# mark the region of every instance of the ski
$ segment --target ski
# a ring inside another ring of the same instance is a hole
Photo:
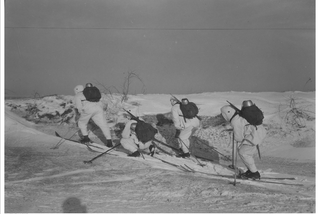
[[[182,165],[178,166],[181,167],[184,171],[189,172],[194,172],[190,170],[189,169]]]
[[[294,184],[288,183],[276,182],[265,180],[264,179],[264,178],[259,179],[261,180],[255,180],[247,179],[237,178],[240,180],[252,182],[258,182],[272,184],[286,185],[293,186],[303,186],[303,184]]]
[[[189,165],[184,164],[185,166],[186,167],[194,173],[197,172],[195,170],[188,166]]]
[[[269,180],[267,179],[274,180],[296,180],[296,178],[294,177],[263,177],[260,179],[266,179]]]
[[[297,186],[303,186],[303,184],[297,184],[278,182],[274,182],[266,180],[262,180],[264,179],[262,178],[259,180],[251,180],[238,178],[237,181],[238,184],[239,182],[239,181],[256,182],[266,183],[271,184],[280,185]],[[234,179],[234,176],[232,175],[228,175],[216,174],[208,173],[197,171],[194,172],[199,173],[215,177],[225,178],[230,179]],[[230,181],[230,184],[234,184],[235,183]]]
[[[265,180],[263,179],[270,180],[296,180],[296,178],[294,177],[267,177],[261,176],[261,178],[259,179]],[[235,171],[233,170],[236,170],[238,174],[243,171],[237,167],[238,168],[234,169],[233,169],[228,166],[226,166],[220,165],[228,169],[233,172]],[[247,180],[242,178],[240,178],[242,177],[236,177],[243,180]]]
[[[197,156],[195,156],[191,154],[189,155],[191,156],[187,158],[194,162],[198,165],[202,167],[205,166],[206,166],[206,165],[200,162],[196,157]]]
[[[296,180],[296,178],[294,177],[268,177],[268,176],[266,177],[262,176],[261,179],[274,180]],[[198,158],[205,162],[207,161],[208,162],[213,162],[215,164],[219,165],[232,172],[234,172],[235,169],[233,169],[228,166],[223,165],[216,162],[210,161],[212,160],[205,159],[201,157]],[[241,170],[241,169],[237,167],[237,169],[236,167],[237,172],[243,172],[243,170]]]
[[[88,144],[83,144],[86,145],[88,150],[92,152],[99,153],[103,153],[92,149]]]
[[[154,146],[162,152],[168,155],[173,157],[174,155],[166,151],[157,145],[158,144],[153,143]]]
[[[79,142],[79,141],[71,139],[65,138],[60,135],[56,132],[55,131],[55,135],[60,138],[66,140],[81,144],[83,144]],[[105,149],[99,146],[93,145],[88,144],[90,145],[85,144],[85,145],[96,148],[104,150]]]
[[[198,160],[197,159],[195,156],[190,155],[190,157],[185,158],[188,159],[196,163],[200,166],[202,167],[206,165],[204,164],[203,164]],[[178,157],[177,156],[170,153],[166,151],[154,143],[153,145],[157,148],[162,152],[172,157],[180,158]],[[170,146],[169,148],[171,148]]]
[[[173,150],[177,152],[181,152],[180,151],[179,149],[165,143],[164,143],[161,141],[154,138],[153,141],[158,142],[160,144],[172,149]]]
[[[196,140],[195,141],[198,145],[202,146],[200,145],[204,145],[212,151],[213,151],[219,154],[228,160],[231,161],[231,159],[218,151],[217,151],[215,147],[212,147],[206,144],[197,138],[195,138]]]
[[[174,157],[179,158],[174,155],[166,151],[160,147],[155,143],[153,143],[154,146],[164,153],[172,157]],[[206,165],[204,164],[203,164],[198,160],[197,159],[195,156],[193,158],[190,154],[190,157],[187,158],[194,162],[203,167],[204,166]],[[168,146],[170,148],[174,148],[175,150],[179,150],[174,147],[172,147],[160,141],[156,140],[155,141],[160,143],[160,144]]]
[[[294,177],[266,177],[263,176],[259,179],[265,180],[263,179],[270,180],[296,180],[296,178]],[[242,172],[244,171],[238,168],[238,167],[235,169],[230,168],[229,166],[226,166],[219,164],[220,165],[233,172],[235,171],[233,170],[235,170],[239,173],[238,174],[241,172]],[[242,177],[237,177],[237,178],[245,180],[246,179],[240,178]]]
[[[168,164],[177,168],[185,172],[192,172],[190,170],[185,167],[184,166],[175,164],[164,160],[156,157],[155,156],[151,156],[154,158],[163,162],[164,163]]]
[[[296,180],[296,178],[294,177],[261,177],[261,179],[274,180]],[[228,166],[227,166],[214,162],[214,163],[219,165],[233,172],[236,170],[237,173],[240,173],[242,170],[237,167],[236,169],[233,169]],[[200,145],[200,141],[201,143],[201,145],[205,145],[206,146],[210,149],[215,150],[213,151],[217,152],[224,157],[230,160],[231,159],[226,156],[220,153],[214,149],[197,139],[196,138],[196,143]],[[197,157],[203,161],[206,161],[213,162],[213,161],[206,159],[202,157]]]
[[[265,180],[263,179],[270,180],[296,180],[296,178],[294,177],[267,177],[261,176],[261,178],[259,179]],[[239,179],[248,180],[247,178],[243,178],[239,177]]]

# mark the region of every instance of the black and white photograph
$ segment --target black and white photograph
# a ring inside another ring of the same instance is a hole
[[[1,4],[1,154],[1,213],[316,213],[316,77],[316,0],[4,0]]]

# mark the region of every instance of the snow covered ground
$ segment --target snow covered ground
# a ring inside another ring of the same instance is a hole
[[[112,151],[96,160],[90,166],[82,162],[91,159],[99,154],[88,151],[85,146],[68,141],[64,142],[58,149],[49,149],[57,145],[60,139],[53,135],[55,131],[69,138],[76,129],[69,124],[74,123],[72,108],[72,96],[59,95],[33,99],[5,99],[5,106],[5,212],[65,212],[69,210],[94,213],[119,212],[289,212],[315,212],[315,92],[268,92],[260,93],[238,92],[218,92],[183,95],[175,95],[180,99],[185,97],[197,104],[200,109],[199,115],[215,117],[220,114],[220,108],[229,101],[239,108],[243,100],[252,100],[265,114],[264,124],[269,134],[261,146],[262,160],[256,159],[256,164],[263,177],[293,177],[297,180],[267,180],[270,182],[240,181],[234,185],[233,172],[214,162],[202,162],[206,166],[200,166],[196,160],[181,159],[162,154],[155,155],[158,159],[145,155],[139,158],[129,158],[123,150]],[[121,102],[121,95],[103,95],[103,101],[107,107],[106,116],[113,131],[117,124],[123,120],[123,107],[138,116],[165,114],[170,111],[170,95],[164,94],[130,95],[126,102]],[[231,144],[228,134],[223,134],[226,127],[220,125],[204,127],[194,134],[204,140],[227,156],[231,154]],[[185,172],[181,168],[168,164],[169,163],[190,167],[196,172]],[[101,147],[102,143],[93,133],[90,137]],[[244,169],[240,159],[237,164]],[[96,151],[103,152],[105,148]],[[22,112],[29,112],[28,116]],[[277,182],[282,184],[269,183]]]

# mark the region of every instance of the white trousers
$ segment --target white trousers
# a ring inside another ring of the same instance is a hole
[[[197,126],[192,126],[186,127],[186,128],[181,130],[178,140],[180,148],[181,148],[184,153],[189,153],[190,145],[190,138],[196,130],[198,128],[199,124],[199,122]]]
[[[256,146],[249,145],[243,144],[239,149],[239,151],[238,152],[241,159],[247,168],[252,172],[256,172],[257,170],[253,156],[255,154],[256,150]]]
[[[80,129],[82,134],[84,135],[88,135],[87,125],[90,119],[92,119],[96,125],[100,128],[106,139],[111,139],[111,135],[110,130],[104,115],[102,104],[101,102],[92,102],[84,101],[83,108],[83,110],[78,121],[78,126]]]
[[[152,141],[149,141],[145,143],[139,142],[138,145],[135,143],[134,139],[130,138],[122,138],[120,141],[120,142],[123,147],[124,148],[132,153],[138,150],[138,149],[140,150],[147,151],[145,152],[150,153],[149,148],[151,144],[152,146]]]

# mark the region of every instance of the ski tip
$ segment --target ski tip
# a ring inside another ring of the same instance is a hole
[[[83,161],[84,164],[92,164],[92,162],[90,161]]]

